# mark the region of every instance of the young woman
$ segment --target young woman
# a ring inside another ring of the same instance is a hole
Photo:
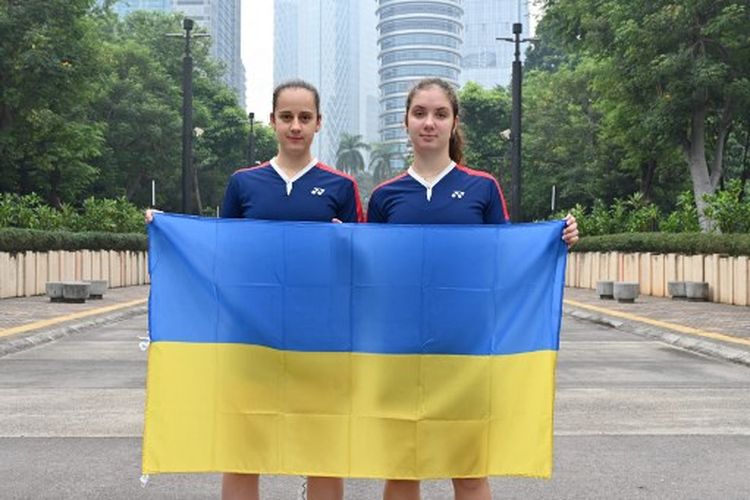
[[[461,166],[463,139],[460,130],[458,98],[454,90],[446,81],[436,78],[421,80],[407,95],[405,125],[413,148],[414,160],[406,172],[376,187],[371,196],[368,208],[368,222],[412,224],[496,224],[509,222],[505,201],[498,182],[489,174]],[[491,500],[491,494],[487,478],[453,478],[456,500]],[[416,500],[420,498],[419,481],[389,480],[385,484],[384,500]],[[579,239],[575,219],[569,215],[561,238],[570,246]]]
[[[320,163],[311,153],[311,145],[314,137],[321,127],[319,92],[309,83],[299,80],[279,84],[274,91],[270,123],[276,134],[278,145],[278,155],[262,165],[237,170],[229,179],[220,215],[227,218],[243,218],[296,221],[363,222],[363,213],[356,181],[351,177]],[[235,499],[259,499],[259,474],[224,473],[222,483],[222,498],[226,500]],[[309,477],[307,485],[308,499],[339,500],[343,498],[343,480],[339,478]],[[146,211],[147,222],[153,219],[153,211]]]

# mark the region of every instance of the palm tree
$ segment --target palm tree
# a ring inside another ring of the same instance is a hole
[[[371,154],[369,167],[373,172],[374,182],[378,184],[392,176],[393,172],[391,166],[391,160],[399,158],[403,158],[403,156],[399,151],[397,145],[384,143],[373,143],[371,149]]]
[[[336,165],[339,170],[351,174],[355,174],[365,169],[365,160],[360,150],[369,150],[370,146],[362,141],[362,135],[351,135],[346,133],[342,133],[340,139],[336,155]]]

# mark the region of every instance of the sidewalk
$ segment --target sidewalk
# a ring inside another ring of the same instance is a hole
[[[601,300],[592,289],[565,288],[564,313],[573,317],[606,325],[627,332],[652,337],[679,347],[750,366],[750,307],[733,306],[706,302],[689,302],[641,295],[634,304],[622,304],[612,300]],[[109,289],[102,300],[90,300],[83,304],[52,303],[44,296],[0,300],[0,356],[37,345],[83,329],[147,312],[148,285]]]
[[[612,300],[601,300],[593,289],[566,288],[564,296],[564,313],[573,317],[606,325],[621,330],[658,339],[682,348],[750,366],[750,307],[735,306],[706,302],[693,302],[641,295],[633,304],[625,304]]]
[[[4,299],[0,300],[0,356],[38,345],[86,328],[103,324],[147,312],[147,302],[149,286],[138,286],[108,289],[101,300],[87,300],[84,304],[51,303],[48,297],[40,296]]]

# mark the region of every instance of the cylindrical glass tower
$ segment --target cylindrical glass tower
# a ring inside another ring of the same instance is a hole
[[[379,39],[380,113],[379,130],[382,143],[392,144],[402,153],[406,152],[407,138],[404,128],[405,99],[410,89],[418,80],[428,77],[439,77],[459,87],[461,68],[462,19],[463,11],[460,0],[378,0],[379,5],[377,10]],[[404,165],[399,165],[391,165],[396,168]]]

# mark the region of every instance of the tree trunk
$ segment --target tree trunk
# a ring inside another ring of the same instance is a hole
[[[690,130],[690,135],[688,143],[685,147],[685,154],[688,164],[691,176],[695,201],[699,220],[699,224],[702,232],[708,232],[713,226],[712,221],[706,218],[705,213],[706,204],[703,198],[705,194],[712,194],[711,184],[705,154],[705,125],[706,111],[705,106],[702,106],[694,110]]]

